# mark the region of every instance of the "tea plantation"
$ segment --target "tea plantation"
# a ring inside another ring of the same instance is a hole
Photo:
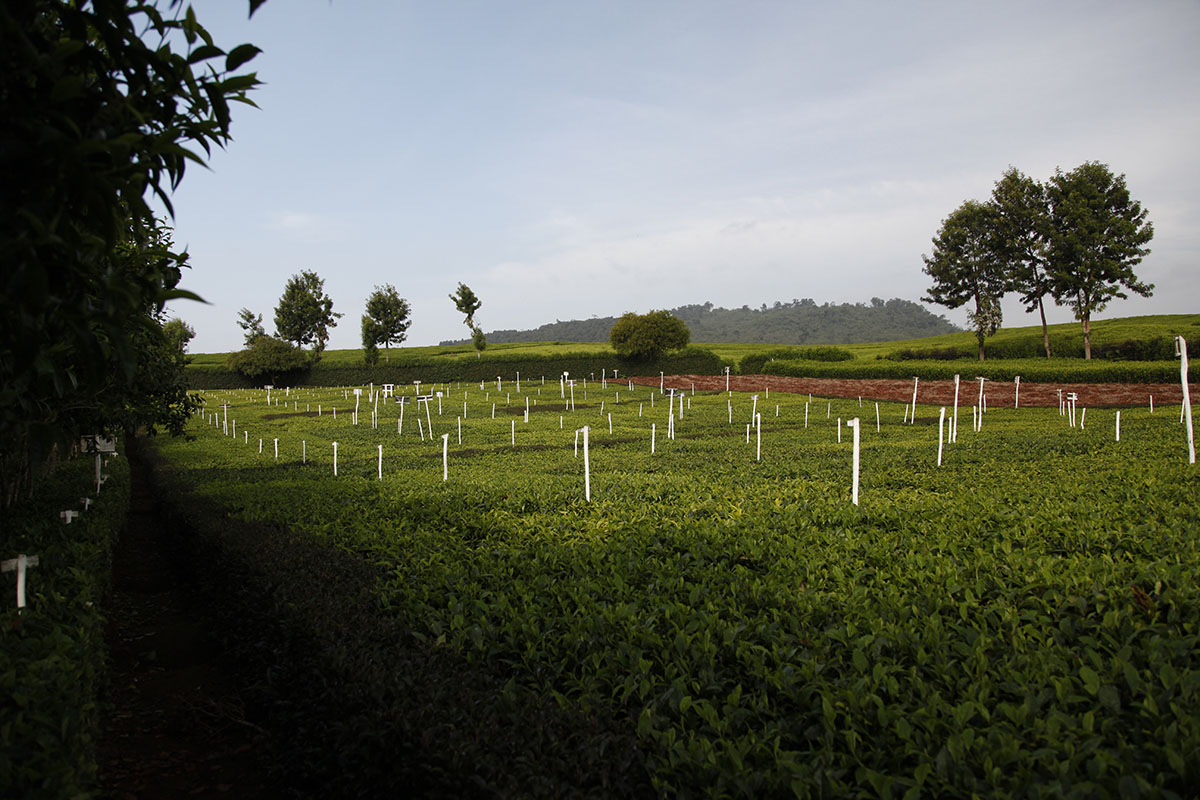
[[[1115,408],[1068,415],[1045,408],[988,408],[976,432],[968,399],[958,411],[958,441],[945,444],[939,466],[939,408],[919,405],[912,421],[903,405],[874,402],[780,394],[694,393],[684,384],[673,401],[656,387],[581,380],[571,393],[557,381],[513,382],[434,386],[427,403],[371,396],[380,387],[271,391],[208,391],[190,441],[160,441],[157,448],[190,491],[241,519],[281,526],[302,539],[329,543],[381,568],[370,590],[383,612],[424,645],[507,676],[506,693],[547,698],[559,707],[629,732],[654,790],[667,796],[824,797],[1187,797],[1200,785],[1200,509],[1200,473],[1189,463],[1179,406],[1122,409],[1118,442]],[[841,422],[861,419],[860,504],[852,504],[852,431]]]

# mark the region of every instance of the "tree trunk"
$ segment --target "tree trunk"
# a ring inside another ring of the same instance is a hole
[[[1085,313],[1082,317],[1081,321],[1084,337],[1085,359],[1090,360],[1091,356],[1090,329],[1090,313]]]
[[[1043,332],[1044,347],[1047,359],[1051,358],[1051,349],[1043,302],[1043,298],[1039,296],[1038,301],[1038,305],[1041,317],[1041,321]]]
[[[978,344],[978,353],[980,362],[985,361],[985,348],[984,344],[985,340],[985,336],[982,330],[978,329],[976,332]]]
[[[385,340],[385,363],[390,363],[390,342]]]

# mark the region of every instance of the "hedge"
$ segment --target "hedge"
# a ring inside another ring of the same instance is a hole
[[[1130,339],[1119,341],[1092,341],[1092,355],[1094,359],[1116,360],[1151,361],[1170,360],[1174,355],[1174,340],[1166,335],[1142,339]],[[1040,335],[1034,336],[1012,337],[985,342],[985,353],[988,359],[1035,359],[1044,356],[1044,342]],[[901,348],[882,355],[880,359],[897,361],[918,360],[947,360],[977,358],[977,344],[966,345],[922,348]],[[1051,334],[1051,351],[1056,358],[1083,358],[1085,354],[1082,333]]]
[[[933,380],[953,379],[955,374],[1009,381],[1019,376],[1025,381],[1043,383],[1176,383],[1181,378],[1179,361],[1156,361],[1152,362],[1079,360],[1011,359],[998,361],[942,361],[930,360],[895,362],[890,361],[829,363],[786,361],[774,361],[764,366],[764,374],[793,377],[849,379],[910,379],[915,376]]]
[[[0,587],[0,797],[66,798],[91,795],[96,789],[98,777],[96,750],[100,730],[99,697],[104,677],[104,628],[100,605],[111,586],[111,548],[128,514],[130,492],[128,462],[123,458],[109,458],[102,492],[95,497],[94,460],[91,456],[76,458],[62,465],[42,484],[35,498],[7,511],[0,532],[0,561],[23,554],[38,556],[38,564],[26,572],[26,609],[16,611],[14,573],[4,573]],[[81,497],[94,497],[91,508],[67,525],[60,517],[60,511],[82,509]]]
[[[407,384],[417,380],[427,383],[445,383],[463,381],[493,380],[498,376],[511,381],[519,372],[525,380],[557,379],[564,371],[579,377],[599,376],[605,370],[610,376],[615,369],[620,376],[657,375],[661,372],[669,374],[723,374],[726,364],[713,352],[699,348],[687,348],[652,361],[625,361],[612,354],[590,352],[547,355],[517,354],[498,354],[477,359],[456,354],[448,357],[400,358],[389,364],[327,365],[318,363],[306,371],[278,377],[275,382],[282,386],[351,386],[388,383]],[[249,388],[267,383],[262,379],[251,380],[230,370],[205,366],[188,366],[186,374],[189,387],[194,389]]]
[[[765,364],[773,360],[803,360],[825,362],[840,362],[852,360],[856,357],[853,352],[842,348],[827,346],[817,347],[784,347],[750,354],[742,358],[739,364],[739,374],[752,374],[761,373]]]

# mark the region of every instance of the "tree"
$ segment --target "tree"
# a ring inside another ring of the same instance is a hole
[[[0,504],[8,504],[21,492],[32,492],[35,475],[50,456],[98,425],[119,423],[96,417],[115,382],[134,391],[146,332],[167,300],[194,296],[177,287],[187,253],[150,253],[157,225],[147,201],[149,193],[158,196],[170,211],[169,191],[179,185],[189,160],[202,165],[212,145],[223,146],[230,138],[230,103],[251,102],[246,94],[258,84],[255,74],[236,72],[259,51],[252,44],[222,51],[192,13],[164,17],[153,0],[79,3],[62,0],[25,0],[0,4],[0,170],[5,186],[0,195],[0,354]],[[120,244],[131,244],[141,263],[134,273],[117,265]],[[263,1],[250,0],[251,13]]]
[[[1081,323],[1084,337],[1085,358],[1091,359],[1090,322],[1092,314],[1102,311],[1113,297],[1126,298],[1123,288],[1150,297],[1154,287],[1137,279],[1132,269],[1151,251],[1145,247],[1153,237],[1153,225],[1147,220],[1148,212],[1129,195],[1124,175],[1114,176],[1108,166],[1097,162],[1086,162],[1067,174],[1058,169],[1048,183],[1049,229],[1047,252],[1047,273],[1050,289],[1057,302],[1070,306]]]
[[[329,329],[336,326],[336,320],[343,315],[333,311],[333,302],[324,292],[322,279],[313,271],[303,271],[289,279],[275,311],[275,326],[278,337],[299,347],[308,344],[313,344],[313,360],[318,360],[327,342]]]
[[[246,346],[250,346],[257,337],[266,335],[263,325],[263,319],[261,314],[255,314],[247,308],[242,308],[239,312],[238,326],[244,330],[244,341]]]
[[[458,311],[465,315],[465,323],[472,334],[472,340],[478,355],[486,348],[486,338],[481,329],[474,324],[474,314],[481,307],[482,303],[471,289],[460,281],[455,294],[451,294],[450,298],[454,303]]]
[[[690,332],[686,324],[666,310],[653,310],[643,315],[627,312],[619,318],[610,331],[610,344],[620,357],[635,360],[653,360],[668,351],[686,347],[690,340]]]
[[[266,378],[270,383],[276,383],[279,377],[302,370],[310,363],[304,352],[294,345],[277,337],[263,335],[258,337],[243,350],[230,355],[227,360],[227,366],[232,370],[250,379]]]
[[[1009,275],[1011,288],[1018,292],[1027,312],[1039,311],[1043,333],[1043,341],[1046,357],[1052,357],[1044,306],[1044,297],[1051,293],[1049,279],[1046,270],[1046,250],[1049,218],[1045,187],[1014,168],[1009,168],[995,185],[992,194],[992,203],[998,212],[995,245],[997,253]]]
[[[376,286],[366,302],[366,313],[362,318],[362,329],[363,345],[368,354],[380,344],[385,346],[385,362],[390,360],[389,348],[391,343],[400,343],[405,340],[407,331],[411,324],[409,302],[402,298],[391,284],[386,284],[382,287]]]
[[[985,360],[985,338],[995,333],[1002,321],[1000,300],[1010,285],[1002,262],[995,250],[998,213],[993,206],[975,201],[967,201],[946,218],[933,242],[933,256],[921,256],[925,264],[924,270],[934,281],[923,300],[955,309],[973,300],[975,307],[967,316],[977,335],[979,360]]]
[[[163,332],[172,350],[181,354],[185,353],[189,342],[195,337],[195,330],[183,320],[176,318],[168,321],[162,326]]]

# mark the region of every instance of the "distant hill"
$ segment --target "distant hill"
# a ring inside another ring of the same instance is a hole
[[[693,342],[708,342],[785,345],[869,343],[919,338],[961,331],[943,316],[933,314],[915,302],[900,299],[882,300],[874,297],[870,304],[820,304],[807,298],[753,308],[746,306],[736,309],[715,307],[709,302],[670,309],[671,313],[688,324]],[[500,330],[487,332],[488,343],[548,342],[606,342],[617,316],[582,320],[558,321],[530,330]],[[462,344],[470,340],[441,341],[442,345]]]

